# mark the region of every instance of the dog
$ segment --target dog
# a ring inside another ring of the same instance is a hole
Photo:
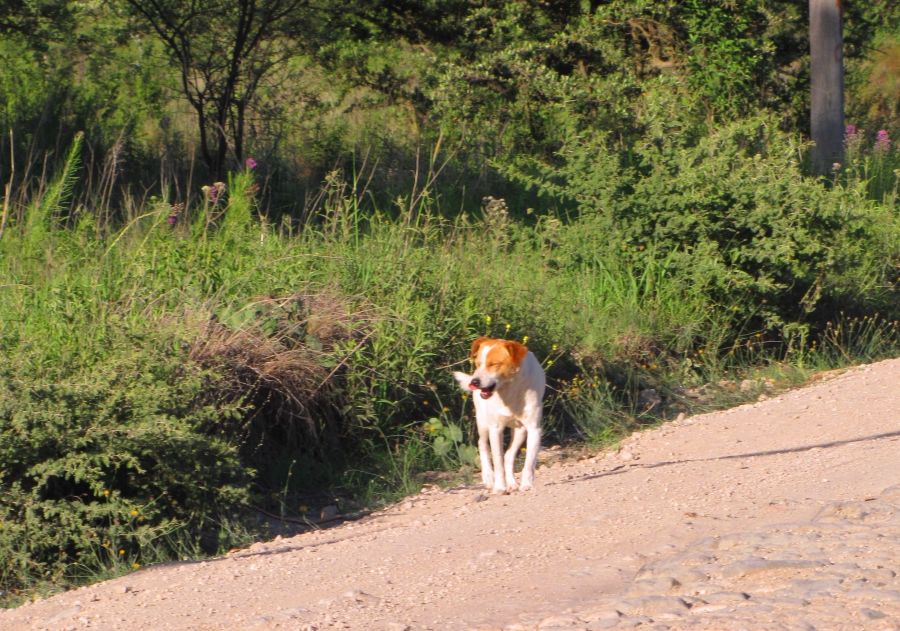
[[[483,484],[494,493],[503,493],[517,489],[528,490],[533,487],[537,456],[540,449],[544,394],[546,379],[541,365],[527,347],[515,341],[480,337],[472,343],[470,358],[476,368],[472,375],[461,372],[452,373],[463,389],[473,393],[479,439],[478,444]],[[515,457],[524,442],[526,446],[525,462],[521,475],[521,483],[517,485],[514,470]],[[512,430],[511,443],[503,455],[504,431],[509,426]]]

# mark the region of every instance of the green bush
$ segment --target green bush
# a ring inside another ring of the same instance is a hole
[[[224,518],[246,503],[253,472],[239,458],[241,405],[217,400],[215,376],[185,362],[177,346],[163,336],[148,335],[93,365],[46,366],[40,354],[16,353],[0,370],[0,585],[7,591],[28,587],[37,579],[63,583],[80,575],[94,573],[124,560],[133,565],[156,559],[170,544],[166,537],[177,531],[204,538],[214,551]]]
[[[558,151],[558,164],[539,164],[530,173],[520,168],[509,173],[542,193],[575,203],[582,217],[596,217],[592,223],[621,243],[623,258],[638,263],[643,259],[665,257],[675,276],[689,275],[701,267],[709,277],[710,300],[734,311],[737,318],[774,331],[791,322],[823,325],[838,304],[852,310],[897,309],[898,290],[893,277],[900,258],[897,223],[890,207],[867,198],[866,188],[851,180],[829,188],[802,173],[803,145],[766,118],[748,118],[726,125],[696,139],[692,129],[666,135],[653,133],[635,148],[630,168],[621,170],[603,158],[610,154],[605,136],[584,143],[582,138]]]

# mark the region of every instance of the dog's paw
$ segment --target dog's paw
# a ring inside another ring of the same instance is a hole
[[[522,491],[528,491],[533,489],[533,481],[529,480],[522,480],[521,484],[519,488]]]
[[[514,480],[512,481],[507,481],[506,488],[508,492],[512,492],[516,491],[519,487],[519,486]]]
[[[497,495],[505,494],[508,492],[507,491],[506,487],[502,486],[494,486],[491,491],[492,494]]]

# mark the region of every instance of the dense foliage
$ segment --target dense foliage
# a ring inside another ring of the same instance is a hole
[[[900,124],[896,86],[900,10],[893,2],[845,3],[848,121],[845,158],[826,179],[808,176],[806,2],[494,1],[373,0],[357,3],[280,0],[206,4],[128,0],[104,3],[12,0],[0,19],[0,179],[4,184],[0,223],[0,590],[13,598],[41,584],[61,585],[155,561],[222,550],[261,525],[260,514],[313,516],[312,505],[409,492],[429,468],[471,472],[474,462],[467,405],[449,374],[476,334],[526,339],[549,373],[548,437],[608,440],[635,426],[699,405],[686,393],[711,382],[728,383],[778,361],[799,368],[879,357],[897,351],[900,313],[900,217],[897,206]]]

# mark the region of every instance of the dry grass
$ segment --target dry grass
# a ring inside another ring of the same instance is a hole
[[[296,293],[286,297],[259,297],[229,312],[229,318],[210,313],[192,313],[193,328],[197,333],[191,345],[190,358],[223,374],[232,396],[252,399],[258,417],[293,425],[299,420],[309,436],[317,440],[322,426],[330,415],[326,412],[331,394],[350,353],[359,341],[366,338],[374,315],[370,309],[360,308],[353,300],[334,291]]]

